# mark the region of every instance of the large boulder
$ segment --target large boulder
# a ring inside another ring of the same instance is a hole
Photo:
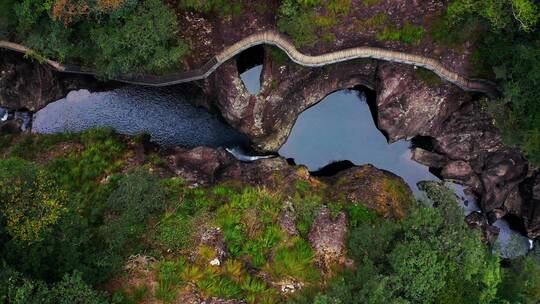
[[[69,91],[82,88],[97,88],[98,84],[94,78],[89,76],[71,75],[64,75],[55,71],[49,66],[41,64],[35,60],[30,59],[26,59],[20,54],[9,51],[0,50],[0,107],[15,110],[26,109],[34,112],[44,107],[51,102],[63,98]]]
[[[314,221],[308,236],[309,241],[317,259],[319,266],[324,269],[330,269],[332,265],[337,263],[344,264],[346,259],[346,239],[348,230],[346,213],[340,211],[336,216],[332,216],[331,211],[327,208],[322,208],[319,214]]]
[[[215,101],[215,105],[205,104],[209,108],[217,107],[227,122],[237,130],[247,135],[255,144],[257,149],[264,151],[277,151],[286,140],[299,114],[306,109],[322,100],[325,96],[337,90],[351,88],[361,85],[373,88],[375,83],[375,73],[377,66],[377,62],[372,60],[361,60],[319,68],[310,69],[291,64],[290,61],[282,62],[273,57],[271,52],[265,52],[264,66],[261,78],[261,91],[256,95],[250,95],[240,78],[235,60],[226,63],[219,67],[205,83],[205,89],[208,95]]]
[[[391,142],[412,137],[418,135],[430,135],[442,127],[441,123],[445,120],[463,104],[468,100],[467,96],[461,93],[460,89],[452,84],[441,82],[436,85],[430,84],[420,78],[417,71],[410,66],[385,63],[380,65],[378,72],[378,79],[376,103],[378,111],[377,119],[379,128],[385,132]]]
[[[414,198],[412,192],[402,178],[390,172],[379,169],[371,165],[364,165],[345,170],[331,177],[323,178],[331,185],[330,198],[334,201],[345,201],[361,203],[383,216],[391,218],[403,218],[407,213],[409,208],[414,202]]]

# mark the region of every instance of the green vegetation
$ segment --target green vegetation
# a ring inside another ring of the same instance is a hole
[[[204,188],[190,188],[180,178],[160,177],[150,172],[157,168],[150,159],[141,167],[129,169],[129,160],[138,142],[117,136],[108,130],[96,129],[84,133],[46,136],[1,134],[0,138],[11,144],[0,151],[0,239],[0,282],[0,300],[9,303],[136,303],[154,298],[170,304],[180,296],[196,291],[204,297],[245,300],[249,303],[443,303],[535,303],[540,293],[540,264],[529,256],[506,262],[504,267],[482,242],[479,231],[468,229],[451,190],[439,185],[430,183],[419,185],[432,200],[434,208],[416,204],[410,208],[410,214],[401,220],[385,219],[358,202],[328,202],[324,187],[300,180],[290,184],[290,194],[274,189],[245,187],[234,183]],[[314,220],[325,205],[333,216],[345,211],[348,221],[348,257],[354,260],[355,268],[346,268],[337,264],[321,270],[307,237]],[[146,266],[143,272],[121,270],[130,256],[152,255],[157,261]],[[278,223],[285,209],[294,220],[298,235],[288,234]],[[120,280],[113,295],[95,291],[92,286],[106,284],[112,279]],[[401,185],[389,182],[382,185],[389,196],[406,196]],[[303,289],[293,294],[282,294],[280,287],[295,283]],[[132,275],[143,275],[137,279],[145,284],[131,285],[122,280]],[[40,153],[23,153],[24,147],[39,148]],[[221,236],[218,244],[212,234]],[[228,256],[221,255],[224,248]]]
[[[457,45],[467,40],[478,42],[478,49],[473,59],[479,73],[483,76],[495,77],[503,90],[503,96],[497,101],[489,103],[489,108],[507,144],[518,146],[533,164],[540,164],[540,109],[538,101],[540,94],[540,88],[538,84],[540,80],[540,33],[539,29],[540,11],[540,6],[537,1],[526,0],[481,1],[475,0],[455,0],[451,4],[439,24],[432,29],[432,36],[441,41]],[[465,29],[474,29],[471,33]]]
[[[367,6],[371,6],[379,4],[382,1],[380,0],[362,0],[362,3]]]
[[[333,278],[325,290],[302,295],[294,300],[298,303],[489,303],[534,303],[537,299],[539,273],[531,274],[539,268],[527,258],[528,266],[519,261],[513,264],[518,270],[511,268],[501,270],[498,259],[490,254],[482,244],[479,231],[474,231],[467,227],[451,190],[441,186],[429,184],[422,186],[437,208],[418,207],[406,218],[400,222],[388,221],[364,211],[348,214],[353,218],[349,240],[349,251],[356,264],[356,270],[345,270]],[[531,267],[521,275],[530,275],[528,284],[515,276],[526,268]]]
[[[122,75],[149,73],[163,73],[175,69],[179,64],[182,57],[188,53],[188,47],[178,38],[175,12],[158,0],[131,0],[121,1],[117,0],[99,1],[52,0],[44,2],[40,0],[23,0],[18,2],[12,1],[2,2],[1,12],[12,12],[7,16],[0,15],[0,30],[38,51],[41,55],[72,64],[77,64],[96,69],[102,75],[110,78]],[[11,15],[17,16],[13,20],[7,17]]]
[[[132,15],[110,21],[108,25],[91,30],[90,37],[96,45],[98,53],[95,64],[98,70],[110,77],[132,73],[159,73],[176,66],[180,60],[187,52],[187,46],[177,41],[175,28],[177,28],[175,14],[158,0],[146,0],[136,9]],[[126,50],[134,50],[127,53]]]
[[[214,0],[180,0],[179,4],[181,8],[193,10],[199,12],[209,13],[212,12],[221,14],[226,15],[239,15],[242,11],[242,1]]]
[[[286,33],[291,36],[297,47],[312,45],[320,38],[324,41],[329,42],[335,41],[335,36],[331,31],[333,27],[339,20],[339,16],[348,14],[350,10],[351,4],[351,0],[332,0],[328,1],[314,0],[305,1],[303,0],[283,0],[279,8],[279,12],[278,27],[279,31]]]
[[[441,84],[443,83],[441,79],[438,75],[431,71],[427,69],[419,67],[418,66],[415,70],[416,75],[423,81],[428,85],[432,86],[436,86]]]
[[[385,27],[383,31],[377,34],[377,39],[383,41],[399,41],[408,44],[415,44],[421,41],[424,37],[425,31],[422,27],[416,26],[407,23],[401,28],[397,28],[393,25]]]

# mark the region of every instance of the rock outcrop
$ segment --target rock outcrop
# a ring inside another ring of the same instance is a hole
[[[64,75],[56,72],[48,66],[40,64],[37,61],[25,59],[21,54],[17,54],[13,52],[0,50],[0,107],[15,110],[25,109],[34,112],[44,107],[51,102],[63,98],[69,91],[82,88],[97,89],[98,83],[93,77],[77,75]]]
[[[431,141],[430,147],[417,147],[412,158],[423,164],[430,166],[444,178],[451,179],[470,187],[473,192],[481,198],[481,208],[487,213],[496,211],[518,215],[526,221],[530,232],[540,230],[540,219],[536,218],[535,208],[522,208],[531,204],[523,193],[525,179],[533,174],[526,160],[519,151],[503,144],[502,139],[484,105],[484,101],[444,81],[424,70],[404,65],[365,60],[350,62],[319,69],[305,69],[286,62],[280,62],[267,51],[265,55],[261,92],[256,97],[249,94],[240,79],[234,62],[222,66],[205,84],[205,89],[215,104],[208,103],[209,108],[218,108],[227,122],[250,138],[259,150],[276,151],[285,141],[298,115],[307,108],[315,104],[329,94],[337,90],[362,86],[376,90],[376,97],[372,105],[378,128],[385,133],[390,142],[421,136]]]
[[[216,101],[214,105],[206,104],[210,108],[217,107],[226,121],[237,130],[247,135],[260,151],[277,151],[287,138],[298,115],[304,110],[320,101],[327,95],[335,91],[360,85],[373,88],[375,82],[376,61],[368,60],[359,60],[321,68],[309,69],[291,64],[288,60],[282,62],[273,57],[269,50],[265,54],[264,66],[261,78],[261,90],[259,94],[252,95],[248,92],[239,76],[236,64],[234,60],[221,66],[214,74],[205,81],[205,89],[210,99]]]
[[[470,96],[451,85],[445,83],[429,84],[418,76],[414,68],[394,65],[388,68],[386,64],[380,67],[378,74],[380,79],[377,97],[378,125],[388,136],[391,141],[403,138],[411,138],[418,135],[432,138],[432,151],[417,149],[412,157],[419,162],[440,170],[440,174],[443,178],[457,181],[470,187],[481,199],[481,208],[487,213],[496,212],[499,217],[509,212],[517,212],[517,215],[525,219],[527,214],[521,213],[519,206],[527,204],[515,190],[530,175],[528,163],[518,151],[503,144],[501,137],[482,103],[490,101],[472,100]],[[505,203],[508,199],[512,199],[512,208],[506,208]]]
[[[344,264],[346,255],[346,239],[348,230],[346,213],[342,212],[333,217],[329,209],[327,208],[323,208],[312,224],[308,237],[310,243],[318,260],[319,266],[324,269],[330,269],[332,265],[337,263]]]
[[[271,187],[285,194],[296,192],[295,186],[297,181],[305,181],[312,185],[318,185],[325,188],[325,199],[330,202],[347,201],[361,203],[385,217],[392,218],[400,218],[406,215],[413,199],[412,192],[404,181],[399,177],[387,171],[379,169],[371,165],[355,166],[340,172],[332,177],[313,177],[305,166],[291,166],[282,158],[262,159],[251,163],[241,162],[237,160],[221,148],[198,147],[191,150],[177,149],[174,154],[169,157],[169,168],[192,186],[211,185],[223,182],[239,182],[246,185]],[[289,234],[294,235],[298,233],[294,227],[294,219],[291,214],[286,213],[289,207],[285,201],[280,223]]]

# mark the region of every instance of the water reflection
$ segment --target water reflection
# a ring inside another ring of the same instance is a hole
[[[258,65],[242,73],[240,76],[246,88],[250,94],[255,95],[259,93],[260,92],[261,84],[261,75],[263,67],[263,65]]]
[[[376,127],[364,94],[355,90],[342,90],[329,95],[321,102],[303,112],[298,118],[287,141],[278,152],[283,156],[294,159],[296,163],[306,165],[312,172],[334,161],[349,160],[357,165],[370,163],[378,168],[388,170],[402,177],[418,196],[417,182],[424,180],[437,180],[437,177],[429,172],[429,168],[416,162],[411,159],[412,154],[409,141],[404,140],[389,144],[384,136]]]
[[[241,136],[212,114],[201,108],[194,107],[185,99],[183,95],[172,88],[161,89],[130,86],[107,92],[91,93],[86,90],[73,91],[65,98],[50,104],[35,114],[32,131],[38,133],[78,132],[95,127],[110,127],[123,134],[133,135],[145,132],[151,135],[152,141],[165,146],[178,146],[193,147],[202,145],[209,146],[242,146],[247,144],[247,139]]]

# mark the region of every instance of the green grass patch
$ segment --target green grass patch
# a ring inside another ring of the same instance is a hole
[[[429,70],[421,67],[417,67],[415,70],[415,74],[423,81],[430,86],[434,86],[441,85],[443,82],[440,76]]]
[[[361,32],[369,29],[376,28],[381,28],[381,30],[383,26],[388,23],[389,19],[388,15],[384,12],[380,12],[375,15],[367,19],[363,20],[358,20],[356,21],[357,27],[357,31]]]
[[[423,39],[425,35],[425,31],[423,27],[413,25],[406,23],[402,28],[398,28],[393,25],[386,26],[383,31],[377,34],[377,39],[381,41],[397,41],[402,42],[406,44],[417,44]]]
[[[377,5],[383,0],[362,0],[362,3],[366,6],[372,6]]]

